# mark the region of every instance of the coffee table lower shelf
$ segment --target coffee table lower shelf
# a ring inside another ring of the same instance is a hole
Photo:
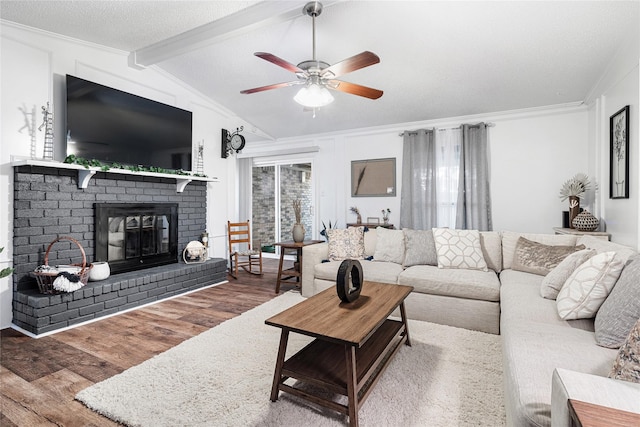
[[[349,344],[333,342],[318,338],[284,362],[275,393],[277,400],[277,391],[284,391],[346,415],[350,415],[349,406],[354,405],[358,409],[365,400],[392,358],[403,343],[409,345],[405,324],[399,321],[387,319],[359,349]],[[348,404],[344,405],[284,383],[290,378],[317,386],[337,394],[346,396]],[[350,390],[349,378],[353,378],[353,391]]]

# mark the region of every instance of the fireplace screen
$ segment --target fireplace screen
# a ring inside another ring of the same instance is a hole
[[[96,204],[96,261],[108,261],[113,272],[129,271],[177,261],[177,204]]]

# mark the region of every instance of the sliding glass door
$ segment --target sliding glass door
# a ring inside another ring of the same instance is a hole
[[[299,200],[301,205],[301,221],[306,231],[305,238],[309,239],[313,236],[314,212],[313,205],[314,195],[312,181],[312,161],[280,162],[255,162],[252,171],[252,226],[253,240],[260,242],[263,252],[278,254],[278,248],[273,243],[292,240],[292,229],[296,219],[293,206],[294,200]]]

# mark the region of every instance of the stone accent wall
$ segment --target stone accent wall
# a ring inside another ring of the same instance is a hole
[[[206,181],[194,181],[188,184],[182,193],[177,193],[175,179],[143,176],[114,174],[99,172],[90,180],[87,189],[79,189],[77,185],[77,171],[51,167],[22,166],[14,168],[14,203],[13,258],[14,323],[32,332],[55,329],[87,318],[87,310],[97,310],[89,317],[98,317],[105,314],[97,314],[99,303],[77,302],[78,295],[92,299],[92,292],[112,296],[111,292],[98,291],[96,286],[88,286],[74,293],[38,298],[39,294],[36,280],[30,273],[39,265],[43,264],[46,250],[50,243],[60,236],[69,236],[79,241],[85,251],[88,264],[94,261],[94,203],[178,203],[178,250],[180,263],[111,276],[116,283],[127,280],[126,291],[118,285],[118,299],[126,292],[136,293],[140,304],[173,295],[174,288],[169,289],[163,278],[156,281],[163,282],[152,295],[144,294],[145,290],[133,291],[129,281],[134,278],[148,284],[146,277],[151,277],[159,271],[168,275],[175,270],[173,282],[183,292],[193,288],[190,284],[183,288],[182,283],[192,272],[192,264],[184,271],[185,265],[182,261],[182,251],[189,241],[197,240],[206,227]],[[78,263],[82,261],[81,253],[75,244],[67,241],[55,243],[49,254],[49,265]],[[226,273],[199,278],[197,287],[226,280]],[[71,298],[69,308],[78,314],[76,318],[56,321],[68,315],[56,301]],[[121,310],[135,305],[134,297],[128,297]],[[108,315],[115,306],[108,307],[103,303],[103,312]],[[85,303],[93,307],[84,309],[81,315],[79,309]],[[38,300],[36,307],[28,303],[29,298]]]
[[[310,240],[312,231],[311,198],[312,172],[302,172],[299,168],[280,166],[281,180],[281,192],[280,196],[282,213],[280,217],[281,225],[281,235],[275,241],[293,240],[291,231],[295,222],[295,215],[293,209],[293,200],[301,199],[302,211],[302,222],[306,231],[306,238]],[[253,240],[261,242],[262,246],[274,243],[275,227],[274,209],[275,197],[274,193],[275,167],[253,168],[252,180],[253,198],[252,208],[253,212]],[[301,174],[305,176],[304,181]]]

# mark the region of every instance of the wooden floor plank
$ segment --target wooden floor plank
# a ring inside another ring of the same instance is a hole
[[[228,282],[116,316],[101,320],[39,339],[33,339],[11,329],[0,330],[0,401],[2,406],[0,426],[116,426],[119,425],[92,411],[74,399],[77,392],[151,358],[186,340],[275,297],[275,286],[278,260],[265,258],[262,277],[240,272],[237,279],[228,276]],[[296,288],[294,284],[282,284],[281,293]]]

